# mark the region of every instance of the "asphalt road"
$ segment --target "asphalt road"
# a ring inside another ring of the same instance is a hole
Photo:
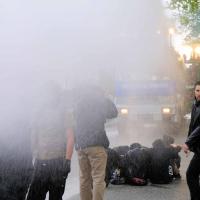
[[[105,196],[105,200],[109,200],[113,199],[118,200],[132,200],[130,199],[139,200],[189,200],[189,193],[186,182],[185,176],[185,172],[190,159],[192,156],[186,157],[182,152],[181,155],[182,160],[181,165],[181,172],[182,178],[181,180],[177,180],[170,184],[166,185],[154,185],[150,183],[146,186],[140,187],[142,186],[117,185],[110,185],[106,190]],[[153,124],[144,124],[143,127],[139,126],[129,129],[123,133],[119,133],[116,128],[112,126],[108,126],[107,132],[111,143],[111,147],[119,145],[129,145],[134,142],[139,142],[144,145],[150,146],[153,141],[158,138],[162,138],[162,135],[166,133],[168,127],[158,127]],[[76,152],[74,152],[72,163],[72,171],[70,174],[66,183],[66,188],[63,200],[79,200],[79,191],[78,170],[78,166]],[[183,143],[186,136],[186,130],[179,130],[175,136],[176,143]]]

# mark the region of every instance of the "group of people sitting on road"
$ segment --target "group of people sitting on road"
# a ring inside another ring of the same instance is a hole
[[[168,135],[164,135],[162,139],[157,139],[152,143],[152,147],[150,148],[143,146],[139,143],[134,143],[129,146],[120,146],[108,149],[108,155],[106,171],[106,176],[105,180],[108,187],[109,183],[116,185],[123,184],[127,184],[141,186],[147,185],[149,181],[154,184],[166,184],[170,183],[175,179],[179,179],[181,178],[179,169],[181,160],[179,153],[181,150],[181,146],[174,144],[174,138]]]

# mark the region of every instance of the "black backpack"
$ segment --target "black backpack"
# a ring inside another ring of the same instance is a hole
[[[154,149],[153,147],[152,152],[151,159],[151,163],[149,177],[151,182],[157,184],[167,184],[173,181],[173,168],[171,164],[171,160],[172,156],[169,148],[162,148]]]
[[[106,172],[105,183],[106,181],[106,186],[108,186],[111,179],[115,170],[119,168],[120,157],[119,157],[118,153],[114,150],[110,148],[108,148],[107,151],[107,159]]]
[[[128,163],[126,174],[126,178],[127,182],[128,183],[132,185],[145,185],[149,182],[147,182],[149,167],[150,160],[150,156],[147,148],[135,148],[129,151],[128,151],[126,155]]]

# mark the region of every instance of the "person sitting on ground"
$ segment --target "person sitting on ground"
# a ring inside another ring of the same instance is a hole
[[[129,148],[130,148],[130,150],[137,148],[141,148],[143,146],[139,143],[135,142],[136,143],[132,143]]]
[[[171,165],[171,159],[177,159],[178,157],[178,151],[174,148],[170,148],[165,146],[164,142],[160,139],[156,139],[152,144],[153,148],[150,149],[151,159],[150,171],[149,176],[151,182],[155,184],[167,184],[173,181],[173,169]]]
[[[126,154],[129,150],[129,146],[126,145],[122,146],[118,146],[113,148],[114,151],[118,154],[119,158],[119,162],[118,169],[117,167],[113,173],[112,177],[110,181],[111,184],[119,185],[120,184],[124,184],[125,182],[125,176],[127,164],[127,161],[125,156]]]
[[[111,179],[113,178],[113,175],[116,170],[119,169],[120,156],[119,155],[116,151],[110,148],[108,148],[107,151],[107,159],[106,172],[105,183],[106,181],[106,186],[107,188],[109,184]]]
[[[128,184],[133,185],[142,186],[147,185],[148,181],[147,182],[148,177],[148,173],[150,161],[150,155],[148,151],[148,148],[143,148],[141,145],[134,145],[138,147],[133,148],[134,144],[133,146],[132,144],[132,149],[127,152],[126,156],[128,163],[127,169],[126,172],[126,180]]]
[[[177,152],[177,157],[176,159],[172,159],[171,162],[171,166],[172,164],[173,170],[174,178],[179,179],[181,178],[180,172],[180,168],[181,158],[179,154],[179,151],[180,153],[182,147],[180,146],[182,145],[175,144],[175,139],[171,136],[167,135],[163,135],[163,141],[166,147],[171,148],[175,148]]]

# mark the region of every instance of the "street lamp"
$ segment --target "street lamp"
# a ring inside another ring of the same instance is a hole
[[[175,32],[174,28],[169,28],[169,30],[168,30],[170,35],[173,35]]]

